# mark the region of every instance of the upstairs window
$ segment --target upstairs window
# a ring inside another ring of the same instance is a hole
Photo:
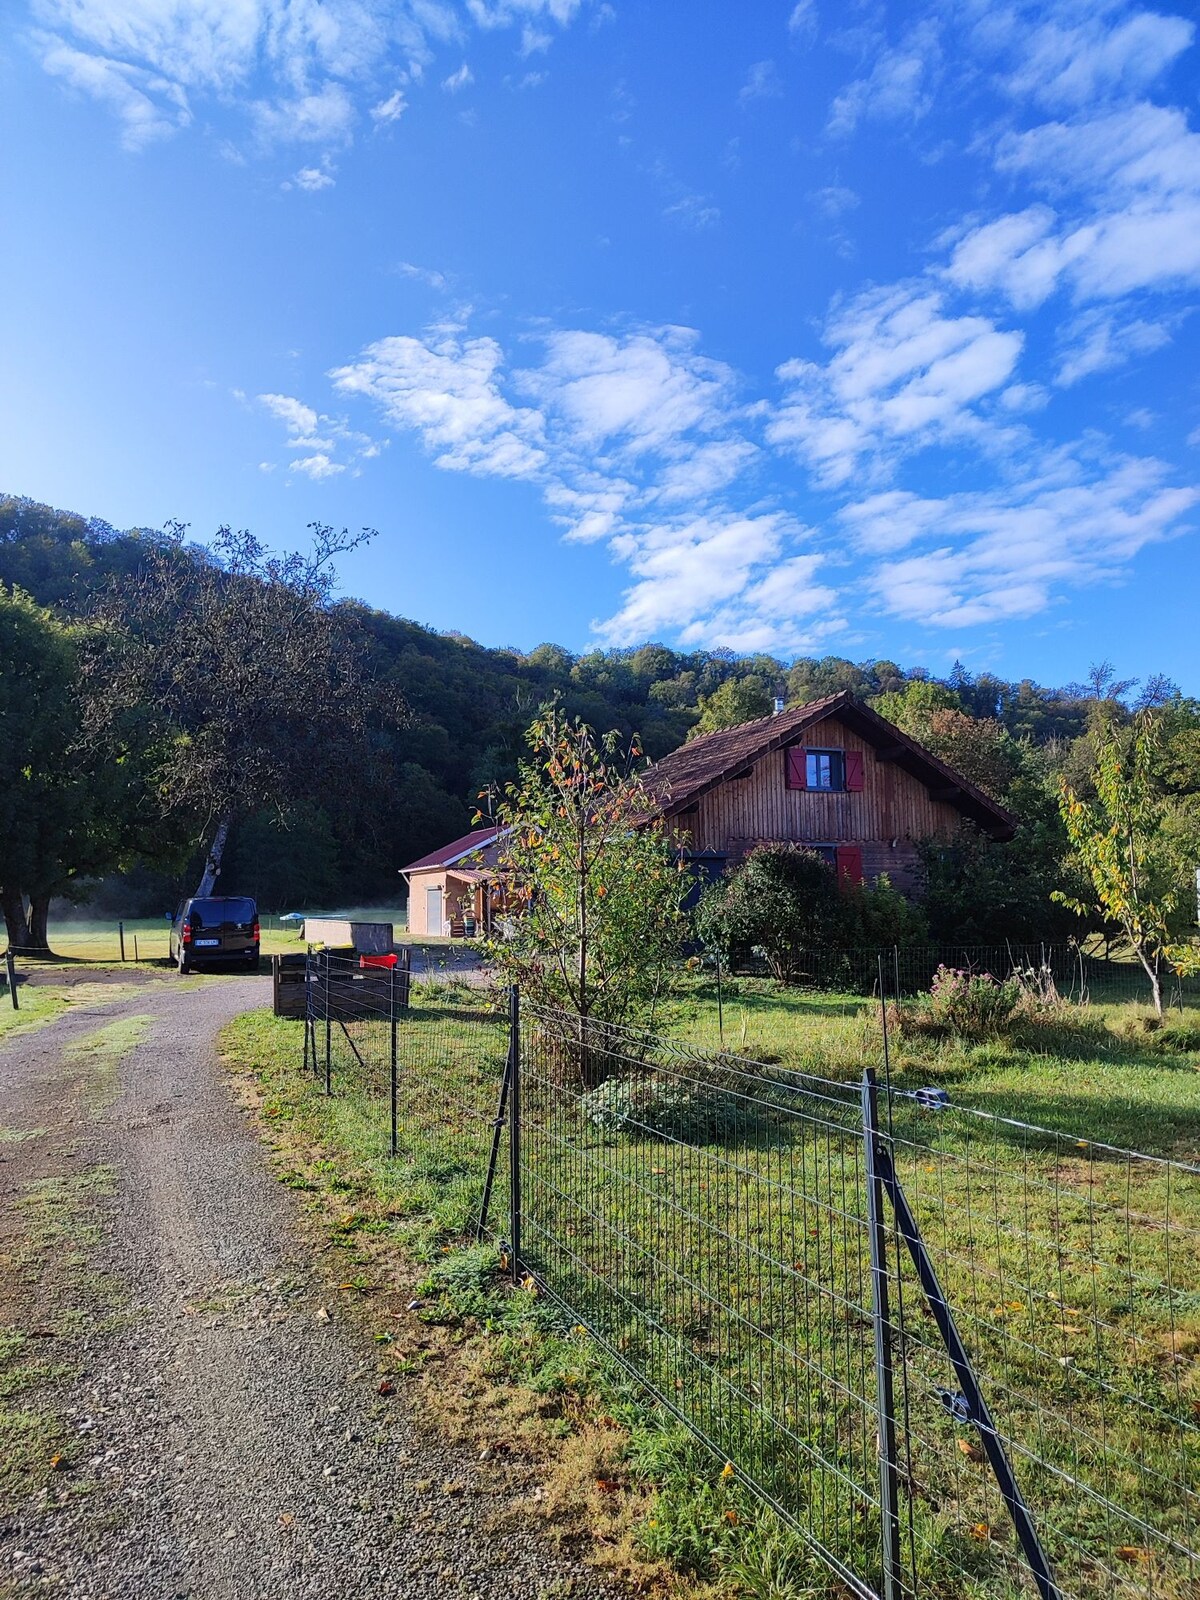
[[[790,789],[831,793],[847,791],[861,791],[864,786],[864,768],[862,751],[829,749],[811,749],[794,745],[786,750],[786,785]]]
[[[807,750],[806,757],[805,787],[810,790],[841,791],[845,788],[844,758],[842,752],[830,750]]]

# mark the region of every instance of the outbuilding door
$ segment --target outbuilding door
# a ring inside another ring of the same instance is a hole
[[[426,888],[426,930],[429,934],[439,936],[443,933],[443,896],[441,888]]]

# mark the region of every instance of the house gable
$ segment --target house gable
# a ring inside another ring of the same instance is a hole
[[[674,831],[688,853],[717,864],[738,861],[759,843],[787,841],[823,848],[841,862],[848,850],[861,849],[861,873],[870,881],[885,871],[896,885],[912,892],[919,884],[918,842],[926,838],[953,839],[967,816],[997,839],[1011,837],[1017,820],[968,781],[850,695],[843,695],[696,740],[654,766],[648,778]]]

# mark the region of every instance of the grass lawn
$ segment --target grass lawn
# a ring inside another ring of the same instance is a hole
[[[619,1478],[642,1551],[764,1596],[783,1572],[829,1593],[819,1567],[737,1487],[744,1474],[854,1570],[876,1582],[879,1565],[873,1359],[861,1136],[853,1084],[881,1052],[873,1007],[850,995],[782,995],[767,983],[741,979],[726,992],[725,1046],[762,1062],[699,1072],[690,1054],[655,1053],[651,1103],[583,1095],[531,1018],[525,1034],[524,1258],[570,1312],[496,1289],[494,1251],[454,1252],[477,1210],[503,1041],[465,993],[424,994],[401,1030],[400,1158],[389,1158],[385,1029],[351,1023],[361,1063],[335,1028],[335,1093],[329,1101],[296,1071],[300,1030],[260,1015],[231,1025],[226,1048],[259,1078],[265,1119],[287,1151],[308,1150],[291,1181],[332,1197],[349,1235],[370,1234],[376,1248],[427,1261],[430,1312],[481,1328],[495,1374],[572,1393],[569,1428],[584,1428],[590,1403],[626,1428]],[[934,1114],[897,1101],[895,1162],[1067,1596],[1195,1596],[1200,1523],[1200,1188],[1185,1168],[1123,1159],[1110,1144],[1191,1162],[1200,1150],[1200,1057],[1177,1021],[1167,1034],[1146,1032],[1139,1007],[1099,1008],[976,1043],[900,1033],[892,1054],[895,1087],[945,1089],[950,1108]],[[893,1306],[904,1295],[905,1333],[896,1337],[905,1568],[922,1595],[1000,1597],[1022,1592],[1013,1533],[970,1426],[957,1423],[935,1396],[958,1387],[909,1265],[890,1258]],[[681,1046],[715,1049],[716,994],[695,982],[661,1020]],[[718,1454],[708,1457],[573,1327],[578,1317],[710,1438]],[[819,1092],[796,1075],[811,1072],[835,1086]]]

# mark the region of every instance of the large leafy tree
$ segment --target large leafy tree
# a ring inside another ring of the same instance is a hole
[[[151,722],[138,708],[119,705],[87,670],[87,662],[106,647],[103,627],[64,623],[20,591],[0,589],[0,864],[0,885],[9,944],[35,953],[48,951],[48,910],[53,897],[76,897],[85,881],[135,860],[164,860],[181,841],[161,824],[159,786],[165,751]]]
[[[273,555],[250,533],[221,528],[207,554],[185,546],[182,525],[148,548],[136,573],[102,591],[96,610],[110,625],[108,649],[93,656],[91,667],[123,707],[151,707],[163,726],[178,734],[164,763],[163,792],[167,812],[188,812],[209,849],[197,893],[212,893],[232,823],[271,807],[281,812],[333,798],[344,820],[367,795],[379,795],[368,730],[375,700],[364,666],[364,648],[351,611],[333,604],[333,558],[369,537],[314,524],[312,554]],[[394,696],[388,707],[396,720],[401,704]]]
[[[749,674],[740,677],[728,679],[710,694],[699,696],[699,719],[687,736],[691,738],[767,716],[772,710],[773,698],[767,684],[758,675]]]
[[[586,1072],[590,1023],[633,1025],[649,1021],[668,983],[686,931],[682,906],[689,884],[674,846],[643,783],[640,747],[614,733],[600,735],[551,704],[540,710],[527,732],[532,755],[493,805],[493,818],[502,831],[498,870],[515,910],[504,937],[492,939],[488,952],[508,982],[517,984],[532,1003],[569,1015],[577,1033]]]
[[[1155,1012],[1162,1013],[1161,973],[1164,967],[1180,972],[1200,967],[1200,952],[1182,937],[1191,913],[1180,914],[1184,899],[1177,854],[1171,846],[1168,811],[1154,777],[1161,744],[1162,716],[1150,709],[1139,712],[1124,726],[1114,714],[1102,718],[1095,730],[1094,798],[1084,798],[1064,779],[1061,785],[1060,808],[1070,843],[1091,890],[1087,897],[1058,892],[1054,897],[1081,915],[1097,912],[1120,930],[1147,975]]]

